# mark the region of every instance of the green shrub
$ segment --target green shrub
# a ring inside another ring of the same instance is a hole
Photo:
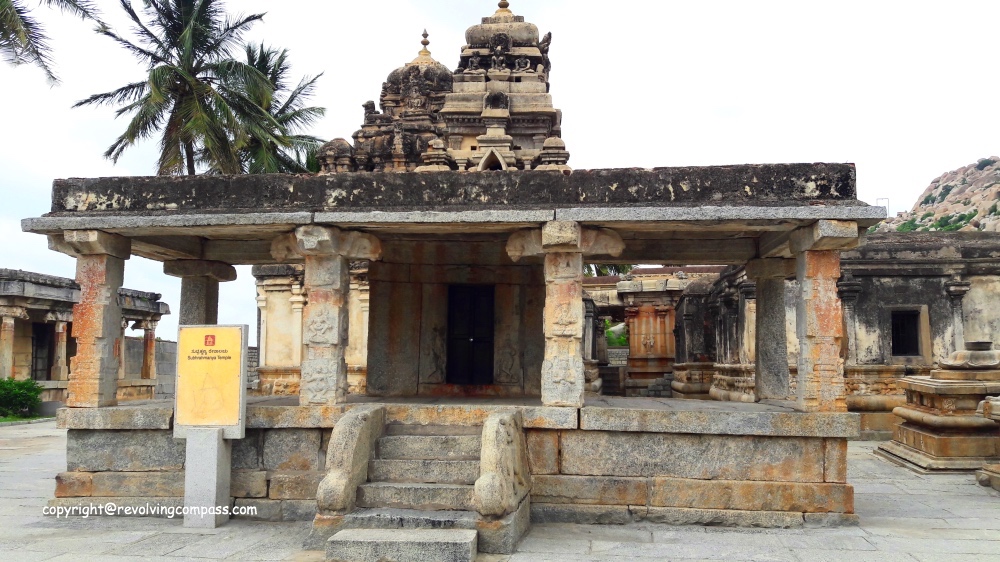
[[[916,222],[916,218],[912,218],[907,221],[899,225],[896,230],[898,232],[911,232],[916,230],[917,226]]]
[[[928,195],[922,200],[921,205],[921,206],[925,206],[934,203],[936,198],[934,194],[933,193]]]
[[[982,171],[986,168],[995,164],[998,161],[991,159],[980,159],[976,167],[977,171]]]
[[[954,188],[954,185],[945,185],[942,189],[937,198],[937,202],[940,203],[944,201]]]
[[[989,215],[993,215],[998,214],[998,204],[994,203],[990,208],[988,213],[986,214]]]
[[[930,217],[934,216],[934,212],[926,212],[920,219],[920,221],[923,221]]]
[[[30,417],[36,415],[41,405],[40,396],[44,389],[34,380],[28,380],[0,379],[0,417],[16,416],[23,417]]]
[[[605,319],[606,339],[609,347],[628,347],[629,345],[627,330],[622,333],[621,336],[617,336],[609,330],[612,327],[611,322],[607,319]]]

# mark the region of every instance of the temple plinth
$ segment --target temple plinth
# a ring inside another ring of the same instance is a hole
[[[895,408],[893,413],[905,421],[895,427],[893,440],[879,447],[878,454],[895,461],[926,471],[945,470],[977,470],[988,464],[1000,462],[1000,425],[995,421],[979,415],[976,408],[989,396],[1000,394],[1000,351],[994,350],[991,342],[967,342],[965,350],[955,352],[928,376],[905,377],[897,384],[906,393],[906,405]]]

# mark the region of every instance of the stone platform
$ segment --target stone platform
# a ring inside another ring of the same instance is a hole
[[[538,399],[467,399],[419,398],[389,400],[352,396],[348,404],[333,406],[297,406],[294,398],[249,398],[246,438],[233,443],[233,504],[258,508],[256,520],[283,521],[312,520],[317,512],[317,488],[328,470],[327,450],[333,426],[353,408],[383,406],[386,426],[481,426],[489,415],[516,408],[522,414],[531,482],[530,509],[532,522],[614,524],[640,521],[761,527],[797,527],[807,524],[841,524],[854,522],[854,488],[846,482],[847,440],[859,435],[858,414],[796,412],[789,402],[746,403],[622,397],[589,397],[583,408],[543,407]],[[184,442],[172,439],[172,403],[149,401],[111,408],[59,410],[58,424],[67,431],[67,470],[57,477],[56,498],[49,503],[56,506],[87,505],[100,498],[120,503],[179,502],[183,494]]]

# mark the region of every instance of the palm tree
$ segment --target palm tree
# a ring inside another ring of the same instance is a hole
[[[131,41],[102,25],[97,32],[114,40],[146,64],[148,77],[110,92],[94,95],[74,105],[119,105],[115,116],[132,115],[127,129],[106,151],[105,156],[116,163],[126,148],[161,132],[158,174],[195,174],[197,162],[226,174],[240,174],[242,169],[238,148],[251,136],[274,141],[275,122],[259,104],[270,102],[273,90],[266,76],[251,66],[233,59],[231,54],[240,43],[242,35],[264,15],[226,17],[221,0],[143,0],[145,22],[132,6],[132,0],[118,0],[132,22],[137,41]]]
[[[51,49],[48,43],[49,39],[40,23],[34,18],[22,0],[0,0],[0,56],[15,65],[24,64],[35,64],[43,70],[51,83],[58,83],[58,79],[52,68]],[[92,2],[85,0],[40,0],[41,4],[51,7],[55,7],[85,19],[99,21],[97,16],[98,12]]]
[[[615,276],[626,275],[634,269],[636,265],[614,264],[585,264],[584,269],[584,273],[586,277]]]
[[[250,174],[271,173],[308,173],[315,170],[309,168],[310,157],[315,162],[315,152],[323,142],[317,137],[295,133],[313,124],[325,114],[325,108],[305,107],[306,99],[313,94],[318,80],[322,75],[303,77],[295,88],[289,92],[287,79],[290,69],[287,50],[279,50],[261,45],[246,45],[246,63],[267,77],[274,94],[268,99],[252,100],[270,115],[275,124],[267,139],[250,133],[245,145],[240,150],[245,171]]]

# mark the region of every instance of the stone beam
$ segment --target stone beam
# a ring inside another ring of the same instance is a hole
[[[794,259],[768,258],[766,259],[755,259],[747,262],[745,270],[746,276],[751,279],[757,280],[776,279],[787,279],[796,275],[796,262]]]
[[[280,237],[272,244],[272,254],[280,261],[287,263],[289,259],[298,258],[306,263],[303,290],[306,303],[302,313],[303,323],[302,341],[305,347],[305,356],[301,362],[300,405],[328,405],[346,402],[348,388],[347,367],[345,357],[349,334],[349,315],[350,261],[362,259],[375,261],[381,259],[381,243],[376,237],[358,232],[347,232],[331,227],[309,225],[300,227],[292,234]]]
[[[253,265],[273,263],[271,255],[271,240],[253,240],[249,241],[237,240],[206,240],[203,247],[203,259],[223,262],[235,265]]]
[[[203,258],[203,240],[195,236],[157,236],[155,237],[132,237],[132,249],[135,254],[159,260],[198,260]]]
[[[49,249],[75,257],[83,255],[107,255],[123,260],[129,259],[131,255],[131,244],[129,239],[118,235],[96,230],[68,230],[60,234],[53,234],[48,236]]]
[[[856,248],[860,245],[862,236],[864,231],[859,229],[857,222],[853,221],[827,220],[821,220],[808,227],[800,228],[793,232],[790,238],[790,250],[796,254],[807,251],[850,250]]]

